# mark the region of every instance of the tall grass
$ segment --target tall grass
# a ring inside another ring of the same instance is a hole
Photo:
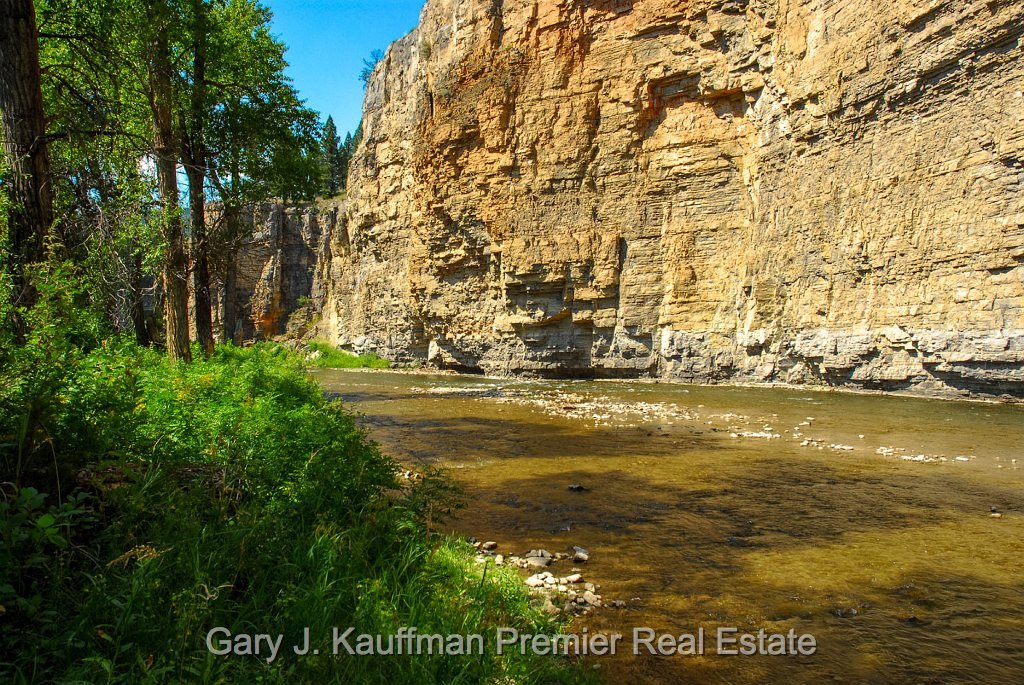
[[[302,370],[303,358],[278,346],[219,347],[212,358],[182,365],[125,341],[103,337],[101,328],[49,314],[35,321],[27,340],[1,334],[0,465],[4,470],[0,514],[0,681],[99,683],[279,683],[290,682],[393,683],[570,682],[582,679],[582,672],[564,660],[515,653],[497,656],[493,638],[497,625],[550,633],[559,627],[533,607],[514,571],[478,566],[467,543],[431,534],[425,521],[446,505],[429,479],[404,491],[395,480],[396,464],[380,452],[338,402],[328,401]],[[390,634],[402,626],[416,626],[420,633],[484,634],[487,651],[482,655],[356,656],[331,654],[331,630],[350,626],[358,632]],[[281,656],[269,663],[263,655],[219,656],[207,650],[206,635],[217,626],[235,633],[284,634]],[[294,655],[307,627],[317,654]],[[56,297],[57,311],[68,304],[64,294],[44,292],[42,306]]]

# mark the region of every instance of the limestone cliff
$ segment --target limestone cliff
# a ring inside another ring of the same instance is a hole
[[[364,138],[351,167],[348,199],[323,246],[324,330],[339,343],[368,347],[396,359],[426,358],[440,365],[498,373],[653,375],[674,379],[810,382],[873,388],[1024,395],[1024,1],[1008,0],[428,0],[417,29],[391,46],[369,84],[364,107]]]
[[[219,281],[216,293],[216,328],[224,332],[223,338],[237,341],[264,340],[288,333],[300,334],[314,322],[315,311],[322,307],[324,281],[320,272],[327,249],[325,243],[332,234],[339,207],[332,204],[285,207],[278,203],[265,203],[250,208],[243,214],[242,221],[250,226],[246,241],[238,248],[230,268]]]

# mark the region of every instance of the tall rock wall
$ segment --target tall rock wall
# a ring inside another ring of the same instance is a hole
[[[428,0],[417,29],[391,46],[367,88],[361,145],[350,169],[349,196],[323,252],[324,330],[338,343],[367,347],[397,359],[425,359],[454,368],[560,375],[655,375],[673,379],[807,382],[889,389],[1024,396],[1024,1],[1010,0]]]
[[[265,340],[290,333],[299,335],[315,323],[315,312],[323,307],[325,286],[322,269],[326,262],[327,244],[333,234],[339,207],[332,203],[291,206],[268,202],[244,210],[240,220],[251,229],[244,231],[248,238],[235,251],[230,267],[219,279],[216,290],[215,329],[223,331],[223,339],[238,341]]]

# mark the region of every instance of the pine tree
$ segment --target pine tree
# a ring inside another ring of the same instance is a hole
[[[374,71],[376,67],[383,59],[385,55],[384,50],[376,49],[371,52],[370,57],[363,60],[363,67],[360,73],[359,78],[365,88],[367,87]]]
[[[334,196],[343,188],[342,171],[342,153],[337,130],[332,117],[328,116],[323,132],[322,144],[323,148],[323,158],[325,189],[328,196]]]
[[[356,131],[352,135],[352,146],[350,150],[351,156],[354,156],[355,151],[358,147],[361,141],[363,136],[363,132],[362,121],[357,125]]]

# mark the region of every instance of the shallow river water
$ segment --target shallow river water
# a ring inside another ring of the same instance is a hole
[[[626,634],[616,657],[589,658],[607,682],[694,683],[1024,683],[1024,407],[772,388],[700,387],[656,383],[510,380],[467,376],[328,370],[315,372],[325,389],[341,393],[386,452],[410,466],[427,463],[448,468],[466,488],[470,505],[448,526],[465,535],[499,542],[498,552],[518,554],[534,547],[566,552],[575,544],[589,549],[590,561],[579,566],[606,601],[622,600],[624,608],[604,607],[574,621],[572,629]],[[814,635],[818,649],[813,656],[726,656],[715,654],[715,631],[721,627]],[[704,656],[632,654],[631,631],[644,626],[672,634],[707,632]],[[551,571],[564,575],[572,564],[562,560]],[[568,490],[574,482],[587,487],[583,493]]]

